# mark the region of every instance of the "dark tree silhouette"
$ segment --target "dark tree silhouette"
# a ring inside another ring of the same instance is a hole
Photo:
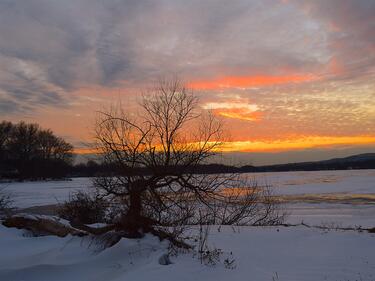
[[[21,179],[38,179],[63,177],[68,172],[72,159],[72,145],[68,143],[61,138],[54,135],[51,130],[43,130],[36,124],[29,124],[22,122],[15,124],[5,121],[0,124],[0,171],[2,175],[17,177]]]
[[[9,143],[13,126],[14,125],[10,122],[6,121],[2,121],[0,124],[0,174],[9,169],[9,167],[7,167],[7,165],[9,161]]]
[[[202,217],[206,223],[220,223],[237,224],[253,222],[273,223],[280,219],[275,207],[267,208],[267,206],[274,206],[272,200],[262,200],[270,197],[255,186],[251,185],[238,175],[218,174],[199,174],[199,168],[212,156],[218,153],[221,145],[222,133],[222,124],[211,114],[198,111],[197,99],[192,92],[177,80],[160,82],[151,95],[145,96],[140,105],[138,116],[129,115],[123,107],[112,107],[109,111],[100,112],[96,127],[97,148],[103,157],[103,162],[117,168],[109,175],[95,178],[94,184],[110,202],[121,205],[122,211],[114,223],[113,227],[124,232],[129,237],[139,237],[145,232],[157,233],[164,226],[162,237],[169,237],[165,230],[172,226],[187,224],[202,223]],[[233,188],[231,193],[225,194],[224,188],[242,187],[239,194]],[[197,216],[198,208],[200,214],[199,222]]]

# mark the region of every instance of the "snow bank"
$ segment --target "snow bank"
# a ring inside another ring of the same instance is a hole
[[[21,231],[0,226],[0,280],[49,281],[81,281],[88,280],[92,281],[149,280],[231,280],[284,281],[351,280],[375,280],[375,253],[374,249],[375,235],[366,233],[332,231],[327,232],[301,227],[278,228],[274,227],[261,228],[249,227],[236,228],[235,232],[230,228],[222,227],[219,233],[216,226],[212,228],[209,240],[210,245],[222,248],[224,252],[233,252],[236,269],[227,269],[221,264],[212,267],[201,265],[198,259],[189,253],[171,257],[172,265],[160,265],[159,260],[167,251],[167,243],[161,243],[154,237],[149,236],[140,240],[123,239],[114,246],[101,252],[97,252],[94,245],[90,247],[90,241],[86,238],[71,237],[59,238],[50,236],[42,237],[31,237],[23,236]]]

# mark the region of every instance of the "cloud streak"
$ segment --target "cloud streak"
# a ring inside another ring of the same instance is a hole
[[[299,83],[316,80],[318,78],[313,75],[291,75],[277,76],[269,75],[241,76],[237,76],[221,77],[213,80],[193,82],[189,84],[193,89],[197,89],[210,90],[224,88],[237,88],[244,89],[254,87],[265,86],[269,86],[281,84]]]

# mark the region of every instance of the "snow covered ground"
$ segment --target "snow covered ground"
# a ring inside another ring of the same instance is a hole
[[[172,265],[160,265],[158,261],[161,256],[168,252],[167,242],[160,243],[156,237],[148,236],[140,240],[123,239],[114,246],[102,251],[88,238],[70,237],[60,238],[52,236],[32,237],[21,230],[6,228],[0,224],[0,281],[81,281],[164,280],[198,280],[313,281],[325,280],[340,281],[375,281],[375,234],[351,231],[326,231],[301,226],[295,227],[221,227],[220,232],[217,227],[211,227],[208,244],[213,248],[219,248],[223,250],[221,261],[214,266],[201,265],[200,261],[192,252],[182,253],[171,257]],[[247,176],[256,178],[259,183],[274,185],[276,195],[294,199],[286,202],[286,208],[289,213],[288,222],[293,223],[305,222],[313,225],[329,224],[352,226],[375,227],[375,170],[364,170],[360,171],[333,171],[248,174]],[[89,178],[75,178],[69,181],[60,181],[0,184],[13,198],[15,206],[21,208],[54,204],[66,200],[72,192],[90,189],[91,183]],[[227,258],[234,259],[234,269],[226,268],[223,261]],[[196,230],[192,229],[192,235],[196,235]]]
[[[73,237],[59,238],[51,236],[39,237],[24,236],[23,231],[0,226],[0,280],[9,281],[69,281],[154,280],[173,281],[186,280],[207,280],[306,281],[330,280],[335,281],[375,281],[375,254],[374,247],[375,235],[366,233],[334,231],[327,232],[303,227],[267,227],[263,228],[251,227],[236,228],[235,232],[229,227],[223,227],[219,233],[216,226],[211,228],[209,244],[223,250],[222,261],[214,266],[201,265],[199,259],[190,252],[171,257],[172,265],[160,265],[158,259],[167,252],[167,243],[161,243],[154,237],[148,236],[140,240],[123,239],[113,247],[100,252],[85,238]],[[223,262],[228,257],[235,260],[232,269],[226,268]]]
[[[375,170],[348,170],[346,171],[284,172],[243,174],[250,178],[255,178],[261,185],[268,184],[273,186],[276,194],[295,199],[286,204],[286,209],[289,213],[288,222],[293,223],[305,222],[310,224],[333,223],[344,226],[356,226],[371,227],[375,226]],[[54,204],[68,199],[70,193],[80,190],[89,190],[91,186],[90,178],[73,178],[72,180],[63,181],[32,182],[0,184],[0,187],[5,187],[4,191],[10,193],[16,207],[21,208]]]

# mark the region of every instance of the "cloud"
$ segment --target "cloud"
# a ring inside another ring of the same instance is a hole
[[[268,86],[272,85],[294,83],[299,83],[318,79],[315,76],[310,74],[311,75],[292,75],[274,76],[270,75],[244,76],[235,76],[223,77],[212,80],[206,81],[200,81],[192,82],[188,85],[194,89],[202,89],[209,90],[207,89],[230,88],[239,88],[243,89],[260,86]]]
[[[360,145],[364,146],[371,145],[375,142],[375,136],[359,136],[343,137],[321,136],[307,136],[303,138],[287,139],[276,140],[270,141],[239,141],[227,142],[223,143],[223,152],[233,152],[237,151],[246,152],[253,152],[268,151],[273,152],[280,151],[295,150],[299,149],[301,150],[315,148],[344,148],[351,145]]]
[[[256,104],[252,104],[242,101],[242,102],[237,99],[237,101],[231,102],[209,102],[202,105],[202,108],[208,110],[212,110],[214,114],[228,118],[238,119],[243,120],[250,121],[254,121],[259,120],[262,112],[258,112],[259,108]]]
[[[262,115],[260,112],[252,112],[245,108],[233,108],[235,109],[219,110],[215,110],[214,112],[219,115],[228,118],[237,119],[241,120],[250,121],[259,121]]]
[[[64,98],[62,89],[51,83],[47,80],[45,71],[36,64],[36,63],[15,58],[8,58],[0,57],[0,63],[5,67],[0,69],[0,93],[3,98],[5,104],[9,104],[3,112],[12,113],[29,112],[44,106],[54,106],[63,107],[70,103]]]
[[[320,0],[316,1],[292,1],[294,5],[302,9],[311,20],[318,21],[322,24],[327,31],[327,46],[335,65],[339,65],[340,72],[328,70],[326,74],[336,78],[353,79],[363,77],[374,78],[375,68],[375,26],[374,22],[375,8],[375,2],[371,0],[361,0],[357,1],[351,0],[341,1],[337,0],[329,1]]]
[[[5,114],[12,113],[18,111],[20,109],[19,105],[15,102],[14,101],[2,98],[0,98],[0,112],[4,113]]]
[[[72,117],[78,112],[85,117],[104,103],[120,95],[133,101],[138,89],[161,76],[177,74],[190,84],[199,95],[204,109],[210,104],[216,114],[228,118],[233,137],[244,142],[250,138],[265,140],[298,137],[305,135],[359,136],[371,134],[375,127],[375,41],[374,26],[375,2],[371,0],[317,1],[292,0],[286,1],[263,0],[247,1],[204,1],[163,0],[159,1],[97,0],[72,0],[58,1],[36,0],[2,0],[0,6],[0,42],[0,113],[17,117],[20,112],[51,111],[55,119]],[[40,120],[47,118],[41,114]]]
[[[184,1],[162,1],[158,3],[147,1],[88,1],[84,0],[50,1],[37,0],[23,1],[16,0],[0,2],[0,37],[9,39],[0,41],[0,57],[27,62],[43,71],[47,82],[68,92],[84,84],[96,84],[110,86],[122,81],[129,81],[138,84],[156,76],[171,73],[178,73],[189,79],[200,77],[216,77],[223,71],[231,75],[237,74],[246,70],[252,74],[278,71],[282,68],[298,69],[309,67],[314,68],[325,50],[314,41],[307,46],[299,42],[307,35],[318,38],[324,37],[324,31],[306,26],[304,15],[291,7],[284,7],[273,1],[237,1],[228,6],[226,1],[192,1],[188,3]],[[269,17],[270,7],[278,11]],[[292,44],[294,48],[280,48]]]

